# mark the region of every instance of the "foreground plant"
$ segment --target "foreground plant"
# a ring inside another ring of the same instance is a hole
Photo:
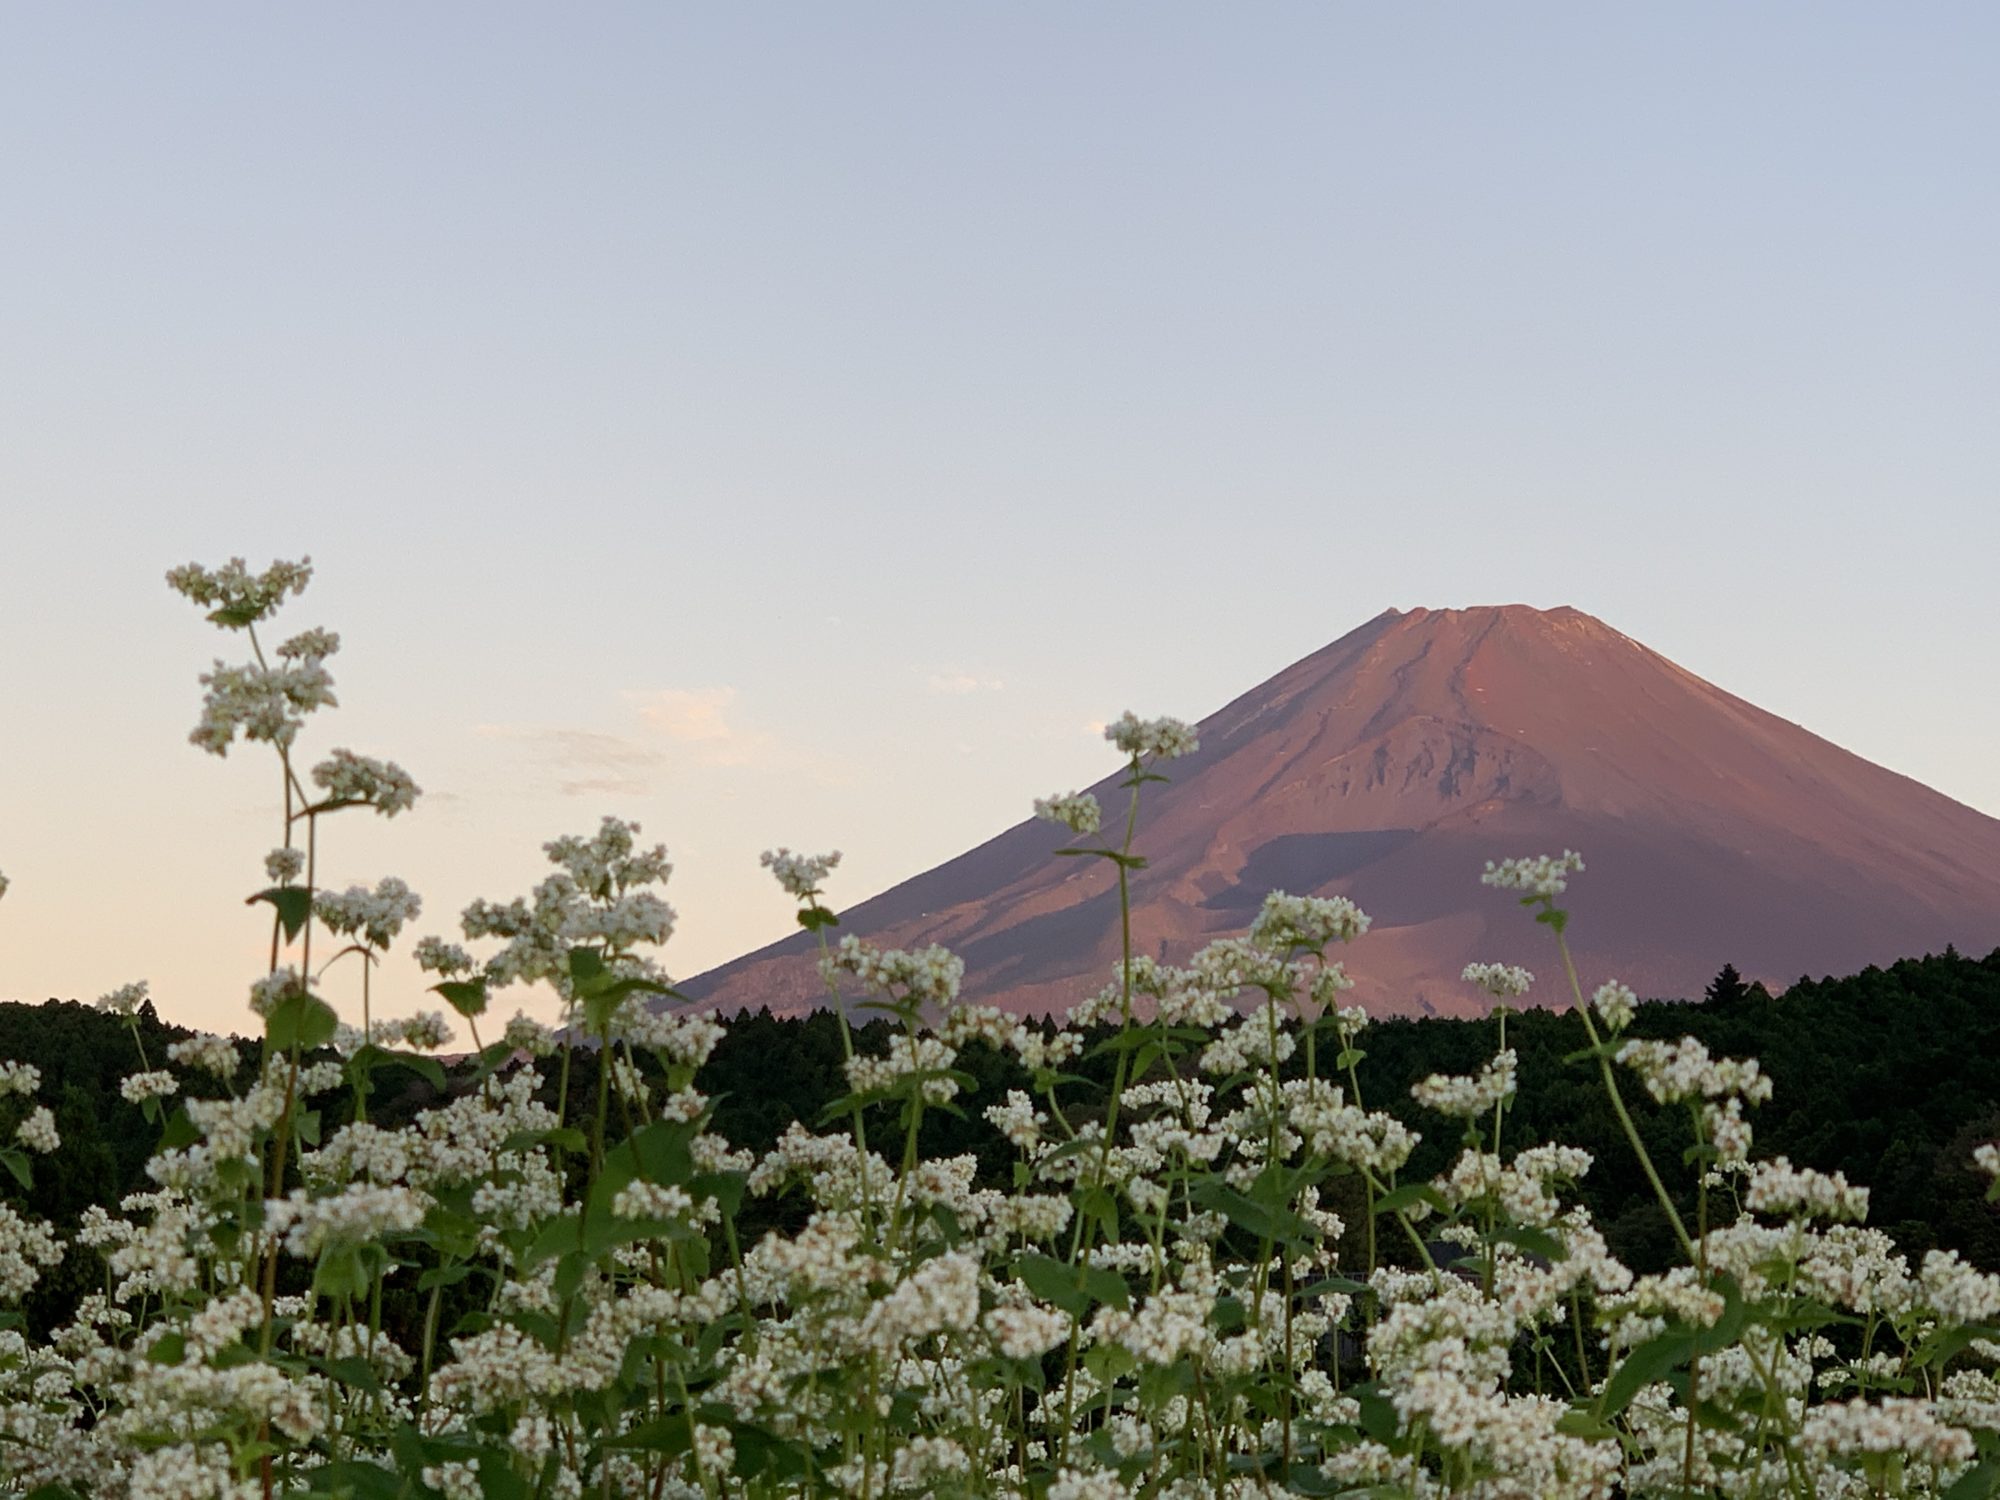
[[[367,976],[419,907],[400,881],[330,893],[315,886],[322,820],[352,807],[400,813],[417,790],[395,765],[338,751],[302,778],[291,758],[307,716],[332,702],[330,632],[294,635],[267,658],[255,629],[310,578],[306,564],[176,570],[174,585],[250,642],[252,661],[214,669],[196,742],[221,755],[243,738],[270,744],[282,776],[283,840],[269,861],[270,965],[252,992],[264,1039],[254,1064],[223,1038],[197,1038],[139,1063],[126,1088],[162,1130],[147,1190],[94,1211],[67,1253],[97,1258],[104,1284],[46,1346],[0,1331],[0,1484],[10,1494],[105,1496],[721,1497],[805,1494],[1084,1497],[1330,1494],[1485,1496],[1991,1494],[2000,1480],[2000,1280],[1935,1251],[1913,1269],[1866,1219],[1865,1189],[1752,1152],[1750,1113],[1771,1091],[1756,1063],[1626,1036],[1635,996],[1613,980],[1586,997],[1565,941],[1574,854],[1495,863],[1485,876],[1547,925],[1598,1076],[1685,1255],[1671,1271],[1636,1275],[1564,1192],[1593,1166],[1581,1150],[1508,1138],[1519,1060],[1505,1042],[1505,1009],[1534,983],[1517,967],[1467,969],[1499,1002],[1495,1056],[1475,1074],[1423,1079],[1414,1095],[1463,1146],[1435,1179],[1406,1180],[1415,1134],[1363,1101],[1366,1023],[1338,954],[1369,921],[1345,898],[1272,894],[1249,929],[1169,966],[1132,953],[1129,922],[1143,793],[1199,745],[1185,724],[1126,716],[1108,731],[1127,767],[1112,833],[1089,793],[1036,803],[1117,891],[1127,939],[1109,984],[1054,1025],[1030,1024],[961,997],[962,964],[941,947],[901,953],[842,936],[823,891],[839,856],[764,856],[819,944],[831,999],[890,1019],[886,1051],[843,1033],[848,1092],[760,1157],[721,1139],[694,1080],[722,1028],[673,1001],[655,954],[672,932],[666,853],[619,820],[545,846],[555,871],[527,896],[469,906],[458,939],[421,938],[414,951],[476,1049],[450,1076],[425,1053],[446,1041],[441,1017],[381,1021]],[[0,1164],[24,1181],[51,1128],[33,1069],[0,1063]],[[1015,1153],[1003,1180],[919,1150],[926,1115],[979,1109]],[[0,1206],[0,1297],[17,1301],[64,1248],[51,1232]],[[521,1018],[482,1038],[491,997],[516,984],[552,985],[566,1008],[559,1035]],[[1687,1191],[1644,1151],[1640,1097],[1688,1121]],[[443,1101],[400,1126],[369,1115],[376,1078],[424,1077]],[[1013,1053],[1031,1086],[982,1102],[961,1054],[977,1046]],[[359,967],[359,1027],[345,1027],[319,988],[334,958]],[[791,1229],[740,1241],[750,1199],[781,1200]],[[130,1016],[146,997],[131,985],[103,1003]],[[320,1106],[337,1089],[353,1102],[338,1120]]]

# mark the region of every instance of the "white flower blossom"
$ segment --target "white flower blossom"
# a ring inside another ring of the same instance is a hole
[[[234,557],[214,571],[192,563],[170,570],[165,577],[170,587],[198,605],[214,607],[223,617],[216,622],[228,628],[242,628],[270,615],[287,596],[302,593],[313,573],[310,557],[301,557],[297,563],[277,559],[259,575],[250,573],[243,557]]]
[[[139,980],[120,987],[101,996],[96,1002],[96,1009],[128,1017],[133,1016],[147,1002],[149,995],[149,985],[147,980]]]
[[[226,1079],[234,1077],[241,1067],[241,1056],[233,1039],[210,1034],[200,1034],[168,1045],[167,1054],[170,1060]]]
[[[146,1100],[169,1097],[178,1091],[179,1083],[170,1071],[155,1070],[129,1075],[121,1081],[120,1090],[122,1097],[136,1104]]]
[[[386,818],[413,807],[420,790],[408,773],[395,763],[359,755],[349,750],[336,748],[328,759],[312,768],[311,779],[326,793],[329,803],[371,805]]]
[[[1102,810],[1095,795],[1087,792],[1070,792],[1034,799],[1033,814],[1038,819],[1056,823],[1081,836],[1098,832],[1102,825]]]
[[[1591,1006],[1599,1014],[1613,1033],[1621,1032],[1629,1025],[1635,1015],[1637,1000],[1636,993],[1620,981],[1612,980],[1601,985],[1592,993]]]
[[[1199,747],[1199,742],[1192,728],[1181,720],[1165,717],[1142,721],[1133,713],[1128,711],[1105,728],[1104,737],[1122,752],[1136,759],[1171,759],[1193,754]]]
[[[27,1149],[42,1154],[52,1153],[60,1147],[60,1140],[52,1113],[47,1107],[37,1106],[21,1121],[16,1130],[16,1139]]]
[[[798,899],[818,895],[823,882],[841,860],[840,850],[813,856],[792,853],[789,849],[782,847],[762,853],[759,864],[771,871],[783,890]]]
[[[1518,890],[1535,897],[1553,897],[1566,891],[1567,876],[1584,870],[1583,858],[1573,851],[1565,850],[1561,856],[1537,856],[1507,859],[1499,862],[1488,861],[1481,879],[1483,884],[1502,889]]]
[[[1496,963],[1476,963],[1467,964],[1461,975],[1463,981],[1474,984],[1499,999],[1511,999],[1527,993],[1534,982],[1534,975],[1524,968]]]

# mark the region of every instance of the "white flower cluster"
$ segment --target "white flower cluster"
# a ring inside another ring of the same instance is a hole
[[[957,1001],[964,972],[964,961],[939,944],[912,951],[877,948],[849,934],[825,962],[829,978],[841,971],[852,975],[868,988],[886,994],[899,995],[912,1003],[950,1006]]]
[[[120,987],[99,997],[95,1004],[97,1009],[129,1017],[134,1015],[148,1001],[149,987],[148,981],[140,980]]]
[[[168,1045],[168,1056],[170,1060],[226,1080],[233,1078],[242,1066],[242,1058],[233,1039],[209,1034],[197,1035]]]
[[[1421,1106],[1449,1116],[1470,1119],[1491,1113],[1495,1107],[1514,1095],[1517,1085],[1517,1055],[1511,1048],[1497,1053],[1476,1076],[1429,1075],[1412,1086],[1411,1095]]]
[[[271,667],[256,662],[231,666],[217,659],[211,671],[198,678],[205,690],[201,719],[189,736],[190,742],[218,756],[225,756],[239,734],[246,740],[267,742],[282,750],[290,746],[303,726],[306,716],[317,709],[336,705],[332,677],[317,659]]]
[[[400,1046],[419,1051],[434,1051],[448,1044],[452,1038],[452,1030],[443,1013],[435,1011],[425,1012],[420,1011],[406,1018],[375,1021],[373,1026],[374,1038],[379,1045]]]
[[[403,881],[394,877],[383,878],[373,890],[358,885],[341,892],[321,891],[313,899],[314,912],[331,933],[343,936],[355,936],[371,948],[386,950],[407,922],[421,913],[421,898]]]
[[[228,628],[242,628],[270,615],[287,596],[302,593],[313,575],[309,556],[294,562],[276,560],[260,574],[251,574],[243,557],[234,557],[221,567],[211,570],[193,563],[170,569],[165,578],[171,588],[198,605],[212,607],[223,617],[216,622]]]
[[[937,1106],[949,1102],[959,1091],[958,1081],[945,1075],[956,1060],[956,1051],[935,1037],[899,1034],[891,1038],[887,1054],[880,1056],[862,1054],[849,1059],[844,1067],[850,1088],[859,1093],[888,1091],[903,1077],[919,1077],[919,1090],[926,1102]]]
[[[1033,814],[1038,819],[1056,823],[1081,836],[1098,832],[1102,826],[1102,809],[1096,797],[1088,792],[1069,792],[1034,799]]]
[[[460,945],[432,936],[418,939],[412,950],[412,957],[421,970],[449,978],[471,974],[478,966],[468,951]]]
[[[312,781],[325,792],[328,802],[343,805],[368,805],[387,818],[412,807],[421,790],[408,773],[396,763],[360,755],[346,749],[336,748],[326,760],[312,768]]]
[[[1317,952],[1334,942],[1351,942],[1368,931],[1372,919],[1347,897],[1294,896],[1280,891],[1267,894],[1248,934],[1251,942],[1278,953],[1299,949]]]
[[[694,1212],[695,1204],[690,1195],[680,1187],[635,1180],[618,1191],[612,1202],[612,1212],[616,1217],[635,1220],[668,1220],[685,1218]]]
[[[1128,710],[1118,720],[1106,726],[1104,737],[1123,753],[1135,759],[1173,759],[1193,754],[1200,746],[1193,729],[1183,721],[1168,717],[1143,720]]]
[[[1497,888],[1522,891],[1533,897],[1552,898],[1566,891],[1568,875],[1584,872],[1582,856],[1566,849],[1561,856],[1538,856],[1511,858],[1498,862],[1488,861],[1481,882]]]
[[[1630,1024],[1636,1013],[1637,997],[1634,991],[1620,981],[1612,980],[1601,984],[1591,995],[1591,1006],[1605,1022],[1613,1033],[1621,1032]]]
[[[274,849],[266,856],[265,867],[268,878],[276,885],[288,885],[295,882],[304,869],[305,858],[301,850],[286,846]]]
[[[759,859],[762,867],[769,869],[782,888],[795,899],[817,896],[825,880],[841,859],[840,850],[818,855],[793,854],[789,849],[781,847],[763,852]]]
[[[276,647],[276,655],[285,660],[322,660],[338,652],[341,639],[336,632],[316,627],[302,632],[289,638]]]
[[[564,836],[543,845],[545,855],[565,872],[585,898],[604,902],[632,888],[666,882],[673,871],[663,844],[642,850],[636,840],[642,829],[638,823],[605,816],[594,836]]]
[[[1755,1213],[1798,1218],[1861,1221],[1868,1215],[1869,1190],[1851,1185],[1843,1174],[1796,1168],[1782,1156],[1753,1165],[1744,1197],[1744,1207]]]
[[[287,1198],[266,1203],[265,1220],[270,1233],[283,1239],[286,1249],[294,1255],[316,1256],[329,1244],[355,1245],[414,1230],[422,1223],[430,1201],[428,1196],[403,1185],[363,1183],[349,1184],[344,1190],[329,1196],[312,1196],[304,1189],[295,1189]]]
[[[1756,1060],[1713,1059],[1704,1045],[1691,1036],[1674,1043],[1646,1040],[1627,1041],[1618,1051],[1617,1060],[1634,1071],[1649,1094],[1660,1104],[1736,1096],[1753,1105],[1769,1100],[1772,1080],[1762,1073]]]
[[[1491,963],[1474,962],[1467,965],[1460,976],[1463,981],[1474,984],[1496,998],[1509,999],[1526,994],[1533,985],[1534,975],[1523,967]]]
[[[179,1090],[179,1082],[170,1071],[156,1070],[129,1075],[120,1084],[121,1096],[129,1102],[140,1103],[146,1100],[170,1097]]]
[[[544,852],[559,869],[536,886],[530,898],[500,903],[479,898],[464,909],[460,923],[466,939],[501,938],[505,946],[483,963],[483,978],[495,987],[546,980],[565,996],[571,996],[570,951],[579,945],[598,948],[615,977],[658,981],[661,976],[652,958],[634,950],[665,944],[677,920],[671,906],[645,887],[665,882],[672,871],[664,845],[642,850],[637,843],[639,824],[605,817],[595,835],[562,837],[544,844]],[[432,939],[418,944],[437,972],[468,973],[478,966],[462,947]]]
[[[46,1106],[38,1106],[29,1112],[16,1128],[16,1138],[20,1144],[29,1150],[42,1154],[54,1153],[60,1146],[60,1139],[52,1112]]]

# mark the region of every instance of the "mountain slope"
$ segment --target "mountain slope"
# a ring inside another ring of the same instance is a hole
[[[1133,880],[1135,950],[1178,962],[1211,937],[1242,931],[1268,889],[1351,896],[1376,922],[1345,955],[1361,1001],[1380,1013],[1466,1012],[1479,1001],[1455,976],[1470,959],[1517,961],[1553,979],[1549,935],[1476,878],[1486,859],[1578,848],[1590,867],[1570,886],[1571,936],[1588,984],[1615,974],[1647,995],[1692,995],[1726,962],[1775,984],[1955,945],[1982,953],[2000,942],[2000,822],[1852,754],[1711,685],[1581,611],[1502,606],[1384,613],[1260,685],[1201,722],[1199,754],[1167,765],[1172,784],[1147,787],[1136,848],[1150,863]],[[1025,1012],[1064,1008],[1104,983],[1120,952],[1115,880],[1105,861],[1054,858],[1062,830],[1032,820],[843,914],[843,929],[891,947],[944,942],[967,961],[966,997]],[[683,986],[708,1006],[798,1011],[824,999],[804,934],[735,960]],[[1108,811],[1123,804],[1113,776],[1094,788]],[[1536,998],[1560,999],[1546,978]]]

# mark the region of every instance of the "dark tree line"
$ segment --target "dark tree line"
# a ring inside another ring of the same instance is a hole
[[[2000,1270],[2000,1211],[1984,1201],[1985,1183],[1970,1163],[1975,1145],[2000,1138],[2000,951],[1980,960],[1949,952],[1837,979],[1801,980],[1779,997],[1725,969],[1701,1001],[1642,1004],[1629,1034],[1642,1037],[1696,1036],[1718,1055],[1757,1057],[1774,1080],[1775,1098],[1753,1113],[1758,1156],[1785,1154],[1798,1164],[1839,1171],[1873,1191],[1870,1219],[1915,1256],[1932,1247],[1955,1248],[1981,1267]],[[70,1001],[40,1005],[0,1004],[0,1057],[34,1064],[43,1073],[39,1100],[53,1108],[63,1145],[52,1157],[36,1159],[33,1188],[9,1193],[31,1213],[71,1230],[90,1204],[110,1206],[139,1187],[158,1132],[118,1090],[138,1059],[125,1020]],[[1572,1058],[1586,1043],[1576,1016],[1534,1009],[1508,1018],[1508,1040],[1520,1056],[1519,1093],[1509,1112],[1509,1147],[1553,1140],[1590,1150],[1596,1162],[1579,1189],[1617,1253],[1642,1270],[1672,1259],[1670,1233],[1620,1130],[1592,1063]],[[735,1145],[767,1150],[794,1120],[820,1131],[826,1105],[844,1092],[840,1033],[831,1013],[782,1020],[760,1011],[734,1018],[696,1084],[717,1100],[714,1127]],[[1460,1148],[1454,1123],[1422,1113],[1409,1098],[1409,1085],[1428,1072],[1473,1073],[1494,1051],[1497,1022],[1490,1020],[1383,1021],[1366,1031],[1361,1077],[1368,1106],[1393,1111],[1425,1136],[1405,1177],[1437,1173]],[[927,1156],[975,1153],[984,1182],[1006,1187],[1014,1153],[983,1120],[983,1109],[1029,1081],[1011,1057],[975,1043],[959,1063],[980,1085],[958,1101],[962,1112],[927,1112],[920,1146]],[[1679,1165],[1692,1137],[1683,1111],[1655,1107],[1635,1085],[1626,1090],[1644,1140],[1671,1184],[1691,1202],[1694,1169]],[[45,1328],[102,1278],[94,1256],[79,1251],[47,1278],[28,1308],[30,1324]],[[434,1088],[405,1074],[402,1089],[371,1099],[371,1119],[393,1125],[437,1099]],[[748,1199],[739,1229],[745,1241],[803,1217],[799,1203]],[[138,1017],[140,1036],[157,1067],[170,1041],[187,1034],[160,1021],[149,1006]],[[574,1117],[590,1118],[595,1069],[579,1069],[569,1097]],[[857,1029],[857,1046],[870,1052],[886,1046],[888,1028],[879,1022]],[[1109,1057],[1075,1063],[1071,1071],[1109,1083]],[[338,1096],[320,1104],[329,1128],[350,1110]],[[1330,1204],[1355,1220],[1359,1203]],[[1087,1097],[1073,1118],[1090,1116]]]

